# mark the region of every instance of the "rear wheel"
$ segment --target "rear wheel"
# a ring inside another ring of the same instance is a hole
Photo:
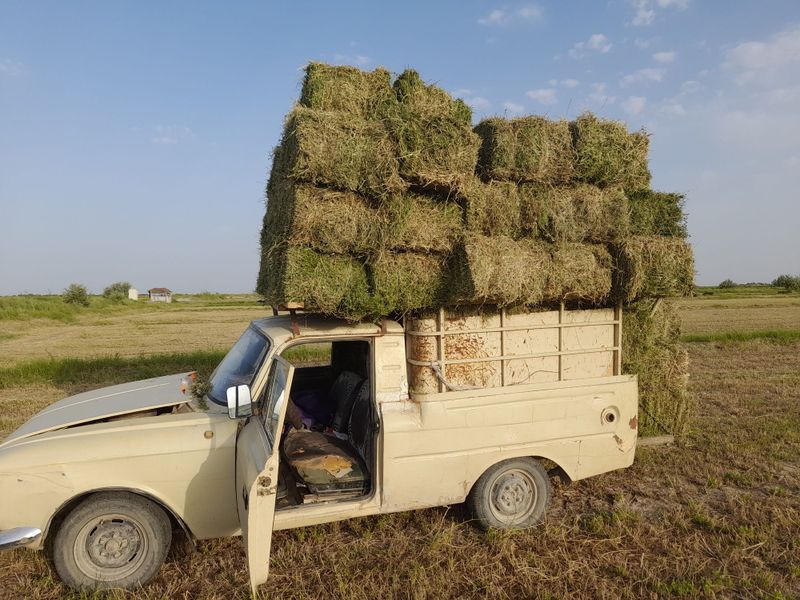
[[[121,588],[125,589],[145,584],[157,573],[166,557],[171,541],[171,523],[166,513],[153,502],[134,494],[104,492],[91,495],[82,502],[65,518],[54,539],[53,552],[54,565],[59,576],[70,587],[83,590]]]
[[[542,521],[552,496],[552,487],[547,473],[539,462],[531,458],[518,458],[504,461],[493,466],[484,473],[475,484],[468,498],[468,505],[481,527],[485,529],[522,529],[534,526]]]

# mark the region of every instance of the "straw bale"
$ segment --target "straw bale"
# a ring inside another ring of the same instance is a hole
[[[350,254],[363,255],[377,251],[383,239],[381,214],[364,198],[354,193],[304,184],[296,184],[288,181],[283,185],[273,185],[268,198],[268,211],[276,212],[275,219],[283,225],[278,228],[291,245],[303,246],[328,254]]]
[[[406,186],[399,176],[396,147],[382,124],[368,121],[345,113],[318,111],[298,106],[292,111],[287,121],[281,146],[276,151],[273,167],[273,178],[283,179],[290,178],[297,181],[357,192],[372,197],[381,198],[404,190]]]
[[[657,236],[655,235],[685,238],[688,236],[684,206],[685,198],[684,194],[658,192],[647,189],[641,189],[629,193],[631,230],[632,235]]]
[[[471,110],[463,101],[451,98],[444,90],[432,85],[426,85],[415,71],[407,70],[393,83],[399,102],[387,122],[399,148],[400,172],[403,178],[415,185],[446,192],[453,190],[474,174],[480,140],[471,130]]]
[[[545,296],[551,301],[572,300],[580,300],[595,304],[602,304],[607,300],[612,288],[612,264],[611,257],[605,246],[598,244],[563,243],[554,245],[552,249],[552,259]]]
[[[506,236],[483,236],[478,234],[468,233],[463,244],[454,255],[451,287],[456,303],[490,303],[502,306],[513,304],[534,305],[544,301],[548,275],[553,262],[547,244],[530,240],[514,240]]]
[[[644,131],[629,133],[623,123],[599,118],[587,112],[571,123],[572,134],[575,151],[575,176],[577,180],[601,186],[621,185],[628,189],[635,189],[647,187],[650,181],[650,173],[648,169],[648,157],[649,137]]]
[[[479,154],[478,171],[483,178],[500,179],[522,182],[546,183],[552,185],[566,184],[571,178],[574,168],[574,156],[570,129],[567,121],[554,121],[538,116],[529,116],[514,119],[492,118],[484,120],[477,125],[474,130],[481,138],[482,142]]]
[[[322,254],[309,248],[292,246],[280,242],[262,254],[262,261],[259,291],[270,304],[302,303],[307,310],[357,321],[370,313],[371,302],[366,271],[363,264],[358,260],[347,256]]]
[[[381,205],[380,216],[383,229],[383,246],[393,250],[406,250],[424,252],[450,252],[463,233],[463,217],[461,208],[455,201],[439,200],[413,193],[397,194]]]
[[[454,99],[444,90],[438,86],[426,84],[415,70],[407,69],[396,79],[393,86],[401,109],[421,120],[440,118],[447,119],[457,126],[471,128],[472,112],[469,106],[461,99]]]
[[[611,248],[615,263],[615,295],[622,301],[627,303],[643,297],[658,297],[687,296],[691,294],[694,283],[694,264],[691,246],[682,239],[657,236],[632,236],[619,243],[613,244]]]
[[[375,314],[387,315],[393,313],[402,313],[410,310],[431,307],[441,304],[444,285],[444,278],[446,257],[442,255],[406,252],[384,252],[369,264],[369,271],[374,296],[372,305]]]
[[[532,184],[522,184],[519,189],[521,221],[522,232],[526,235],[553,242],[591,242],[600,243],[614,241],[628,234],[629,227],[629,207],[627,198],[621,188],[609,188],[603,189],[587,184],[578,184],[567,187],[556,187]]]
[[[623,316],[623,372],[638,375],[640,412],[639,417],[639,435],[661,435],[665,433],[655,420],[664,425],[671,434],[680,435],[686,432],[688,421],[696,409],[696,401],[688,392],[688,356],[680,343],[680,320],[674,305],[668,300],[655,307],[652,300],[643,300],[626,307]]]
[[[521,235],[520,212],[520,201],[517,187],[513,182],[499,181],[482,182],[478,177],[472,177],[459,190],[459,195],[465,205],[465,218],[467,230],[490,236],[501,235],[517,239]]]
[[[336,66],[312,61],[306,68],[300,99],[300,104],[306,107],[322,111],[339,111],[367,119],[384,119],[398,99],[391,85],[391,73],[385,69],[379,67],[373,71],[364,71],[351,66]]]

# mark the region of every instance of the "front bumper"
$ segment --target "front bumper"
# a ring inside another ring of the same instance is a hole
[[[27,545],[36,541],[41,537],[42,533],[40,529],[31,527],[20,527],[16,528],[0,531],[0,550],[8,550]]]

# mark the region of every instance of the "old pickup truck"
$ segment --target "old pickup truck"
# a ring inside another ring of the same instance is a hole
[[[267,579],[272,531],[376,514],[466,502],[483,528],[526,528],[541,522],[553,493],[549,477],[556,473],[572,481],[631,465],[637,441],[637,380],[621,373],[621,313],[620,309],[566,310],[563,305],[558,310],[512,314],[503,310],[447,313],[443,310],[397,322],[350,323],[308,314],[277,315],[252,322],[203,386],[193,385],[193,373],[156,378],[88,392],[56,402],[26,422],[0,445],[0,548],[48,549],[59,577],[74,589],[130,588],[147,582],[157,573],[168,552],[174,531],[183,530],[192,541],[242,534],[253,591]]]

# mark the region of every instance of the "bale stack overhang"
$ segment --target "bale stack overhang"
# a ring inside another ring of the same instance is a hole
[[[681,195],[650,190],[646,132],[631,132],[621,123],[586,114],[572,121],[555,121],[536,116],[486,119],[473,128],[470,107],[438,87],[425,83],[415,71],[407,70],[395,79],[384,68],[366,72],[355,68],[312,63],[307,68],[298,105],[290,113],[274,155],[261,238],[262,256],[257,289],[272,305],[295,304],[314,311],[358,321],[446,307],[489,305],[535,311],[565,303],[575,308],[625,305],[625,369],[639,375],[642,407],[654,417],[642,420],[644,431],[661,421],[676,433],[686,424],[685,355],[680,352],[673,309],[654,300],[691,293],[694,271]]]

